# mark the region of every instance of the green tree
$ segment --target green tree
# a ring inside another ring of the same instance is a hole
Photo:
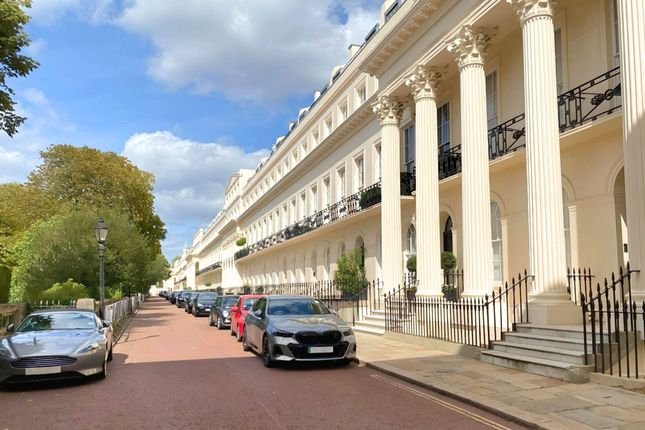
[[[15,265],[11,282],[11,301],[29,301],[38,300],[42,292],[58,282],[63,282],[71,278],[88,287],[91,296],[96,298],[98,286],[98,252],[94,229],[99,215],[104,218],[109,228],[105,253],[105,286],[126,291],[129,286],[135,291],[146,288],[153,282],[152,273],[162,276],[158,270],[151,269],[158,255],[148,247],[146,239],[128,219],[126,215],[114,209],[103,209],[97,213],[83,207],[54,216],[33,226],[14,247],[13,254]]]
[[[41,298],[45,300],[63,303],[68,303],[72,300],[76,300],[88,297],[88,289],[83,285],[75,282],[71,279],[68,279],[67,281],[55,284],[50,288],[46,290],[41,294]]]
[[[49,197],[74,207],[99,208],[97,207],[112,208],[124,211],[146,239],[150,248],[156,253],[160,253],[160,241],[164,239],[166,232],[163,221],[154,213],[154,198],[153,194],[154,176],[139,169],[126,158],[113,152],[104,152],[88,147],[76,147],[69,145],[54,145],[41,153],[42,163],[29,175],[27,186],[41,191]]]
[[[29,16],[25,13],[23,9],[31,6],[31,0],[1,0],[0,5],[0,130],[12,136],[16,133],[20,125],[24,122],[25,118],[15,114],[14,90],[8,86],[7,78],[24,77],[37,67],[38,63],[31,58],[21,53],[24,48],[28,47],[31,41],[24,29],[29,20]]]
[[[6,302],[9,297],[9,289],[13,264],[11,250],[13,246],[34,223],[46,219],[62,210],[62,204],[50,198],[37,189],[32,189],[16,183],[0,184],[0,303]]]
[[[343,293],[348,294],[355,294],[365,287],[367,281],[363,264],[363,250],[359,248],[349,253],[344,253],[337,259],[337,269],[334,275],[334,282]]]

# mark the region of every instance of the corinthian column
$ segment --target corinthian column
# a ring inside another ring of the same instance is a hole
[[[524,91],[526,120],[526,156],[530,271],[535,277],[532,289],[531,322],[540,324],[576,322],[580,316],[573,310],[566,311],[571,300],[567,293],[566,260],[563,221],[562,190],[556,78],[553,14],[553,2],[549,0],[506,0],[515,8],[521,23],[523,37]]]
[[[400,137],[399,124],[403,110],[403,104],[394,97],[386,96],[381,96],[378,101],[372,106],[381,126],[381,145],[382,167],[381,194],[382,201],[381,208],[382,256],[382,271],[385,289],[395,289],[402,283],[403,279],[401,213],[400,182]]]
[[[416,184],[416,221],[417,243],[417,263],[418,295],[441,295],[442,276],[441,272],[440,251],[439,191],[438,180],[438,153],[436,91],[437,86],[441,73],[426,66],[419,65],[415,70],[406,80],[406,85],[411,88],[415,100]]]
[[[469,26],[463,26],[458,35],[448,44],[448,51],[454,54],[459,67],[460,79],[461,132],[462,142],[462,192],[464,296],[483,296],[491,291],[493,279],[492,244],[491,234],[489,169],[487,127],[485,75],[483,64],[485,50],[490,40],[490,34]]]
[[[620,35],[621,82],[623,106],[623,130],[624,170],[626,194],[627,220],[629,239],[629,257],[632,268],[641,270],[632,281],[633,298],[637,300],[645,300],[645,80],[643,75],[645,68],[645,42],[642,37],[645,33],[645,6],[644,1],[618,0]]]

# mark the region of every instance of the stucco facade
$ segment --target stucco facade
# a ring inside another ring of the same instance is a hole
[[[225,206],[209,226],[196,232],[193,242],[173,265],[173,277],[166,282],[166,289],[220,287],[232,290],[288,282],[310,282],[332,279],[339,254],[360,247],[364,248],[367,279],[383,279],[388,290],[402,283],[407,256],[417,254],[419,294],[441,295],[440,251],[451,250],[464,274],[464,295],[482,296],[525,269],[534,276],[533,299],[563,313],[570,304],[566,291],[566,268],[590,267],[598,281],[627,262],[633,248],[638,252],[632,266],[639,268],[645,232],[638,221],[644,202],[642,127],[643,86],[621,86],[625,44],[618,41],[623,24],[617,6],[642,10],[643,6],[624,0],[563,0],[558,2],[530,0],[392,1],[385,1],[380,23],[361,46],[350,45],[348,63],[333,69],[328,83],[290,125],[288,135],[277,139],[270,156],[253,171],[236,171],[228,185]],[[630,58],[642,52],[642,41],[628,46]],[[634,292],[640,295],[645,287],[636,274]],[[625,172],[624,147],[634,154]],[[622,103],[632,99],[628,116]],[[544,317],[553,322],[550,310]]]

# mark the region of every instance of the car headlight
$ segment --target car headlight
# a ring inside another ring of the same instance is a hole
[[[222,313],[222,314],[225,318],[229,316],[230,314],[230,313],[228,310],[224,310]]]
[[[199,303],[197,305],[198,308],[202,308],[205,306],[203,304]]]
[[[0,356],[3,357],[13,359],[18,358],[16,354],[13,351],[9,344],[4,341],[0,341]]]
[[[342,332],[343,336],[352,336],[354,333],[352,328],[348,328],[346,329],[342,329]]]
[[[280,330],[275,330],[272,334],[277,337],[293,337],[293,333]]]
[[[77,350],[76,353],[79,354],[87,354],[92,353],[98,349],[99,347],[99,343],[95,342],[85,345]]]

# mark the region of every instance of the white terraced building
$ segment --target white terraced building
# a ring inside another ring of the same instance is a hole
[[[348,62],[333,69],[327,87],[315,93],[312,105],[301,110],[286,136],[278,138],[268,158],[254,171],[241,170],[230,177],[223,209],[208,226],[200,230],[174,267],[166,289],[199,289],[220,287],[228,291],[285,283],[312,283],[332,279],[341,253],[363,247],[365,271],[369,280],[381,279],[386,293],[402,284],[409,255],[417,257],[417,297],[441,297],[444,280],[440,263],[441,251],[453,251],[463,278],[462,298],[477,298],[492,294],[525,269],[531,276],[528,290],[532,324],[542,326],[580,323],[582,319],[577,291],[568,291],[567,268],[590,267],[596,283],[630,262],[633,270],[645,267],[645,13],[645,2],[632,0],[454,0],[388,0],[383,3],[380,21],[360,45],[350,45]],[[635,271],[630,277],[632,300],[645,300],[645,275]]]

